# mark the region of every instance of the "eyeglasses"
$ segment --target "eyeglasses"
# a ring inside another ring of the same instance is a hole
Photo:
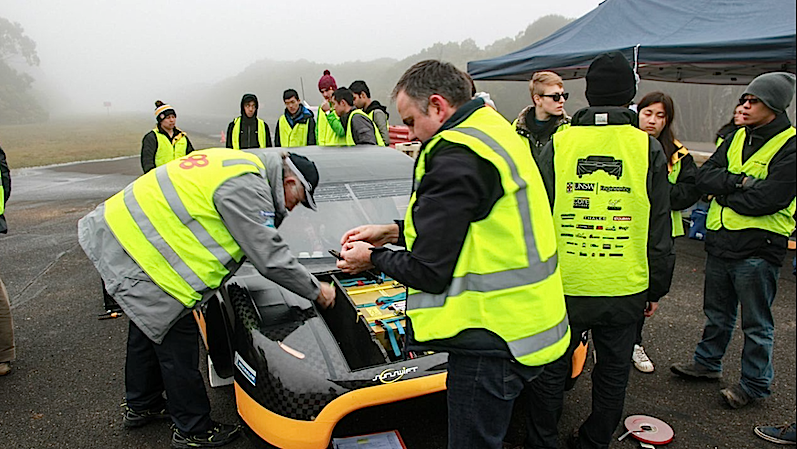
[[[751,97],[743,97],[739,99],[739,101],[738,105],[741,106],[748,102],[749,102],[751,106],[752,106],[760,102],[761,100],[757,98]]]
[[[541,94],[538,96],[543,97],[547,97],[551,98],[554,102],[559,102],[561,98],[564,98],[565,102],[569,97],[569,93],[565,92],[566,93],[545,94]]]

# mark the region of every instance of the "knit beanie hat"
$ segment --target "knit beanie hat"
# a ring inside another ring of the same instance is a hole
[[[330,70],[324,70],[323,75],[318,81],[318,85],[319,91],[324,91],[330,88],[334,90],[338,89],[337,88],[335,78],[331,76]]]
[[[777,113],[782,113],[790,104],[792,99],[795,95],[795,75],[787,72],[771,72],[756,77],[747,87],[742,95],[753,95],[759,99],[770,109]]]
[[[162,101],[158,100],[155,103],[156,108],[154,114],[158,124],[170,115],[176,116],[176,113],[172,106],[165,104]]]
[[[586,98],[591,106],[625,106],[631,102],[636,93],[636,78],[632,69],[625,57],[618,51],[601,54],[591,64],[586,75]]]

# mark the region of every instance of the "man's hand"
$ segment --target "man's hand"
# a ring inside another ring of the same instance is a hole
[[[644,316],[648,318],[653,316],[656,311],[658,307],[658,302],[647,302],[645,311],[644,312]]]
[[[336,295],[334,287],[328,283],[324,282],[320,282],[320,292],[318,297],[316,301],[322,309],[326,309],[330,307],[334,307],[335,303],[335,297]]]
[[[374,267],[370,260],[372,245],[364,242],[350,242],[343,245],[343,249],[341,253],[342,260],[337,261],[337,267],[344,272],[354,274],[370,269]]]
[[[330,106],[328,101],[324,101],[320,106],[324,113],[331,111],[330,110]]]
[[[399,227],[396,223],[387,225],[365,225],[357,227],[346,232],[341,239],[341,246],[344,246],[348,243],[359,241],[367,242],[374,246],[379,247],[383,246],[388,243],[396,243],[398,240]]]

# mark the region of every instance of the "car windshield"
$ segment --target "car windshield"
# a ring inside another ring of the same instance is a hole
[[[285,239],[294,255],[301,259],[329,257],[328,249],[340,250],[340,237],[351,228],[365,224],[385,224],[404,218],[411,190],[411,179],[383,180],[374,181],[342,182],[320,185],[314,195],[319,210],[314,212],[300,205],[293,210],[279,228],[280,235]]]

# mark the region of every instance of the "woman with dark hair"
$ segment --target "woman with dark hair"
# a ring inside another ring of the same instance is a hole
[[[675,111],[672,98],[668,95],[661,92],[652,92],[642,98],[638,105],[639,127],[658,140],[662,147],[668,161],[668,165],[670,188],[670,198],[672,213],[672,234],[673,238],[684,235],[683,220],[681,214],[681,210],[688,208],[698,201],[700,194],[695,185],[696,181],[697,167],[693,158],[685,147],[674,137],[673,126]],[[654,367],[641,344],[642,339],[641,333],[644,322],[644,318],[639,324],[636,344],[632,358],[636,368],[643,372],[653,372]]]
[[[719,147],[725,139],[727,137],[737,130],[741,124],[741,116],[743,108],[743,105],[738,105],[734,108],[734,112],[732,118],[717,131],[716,136],[716,147]]]

